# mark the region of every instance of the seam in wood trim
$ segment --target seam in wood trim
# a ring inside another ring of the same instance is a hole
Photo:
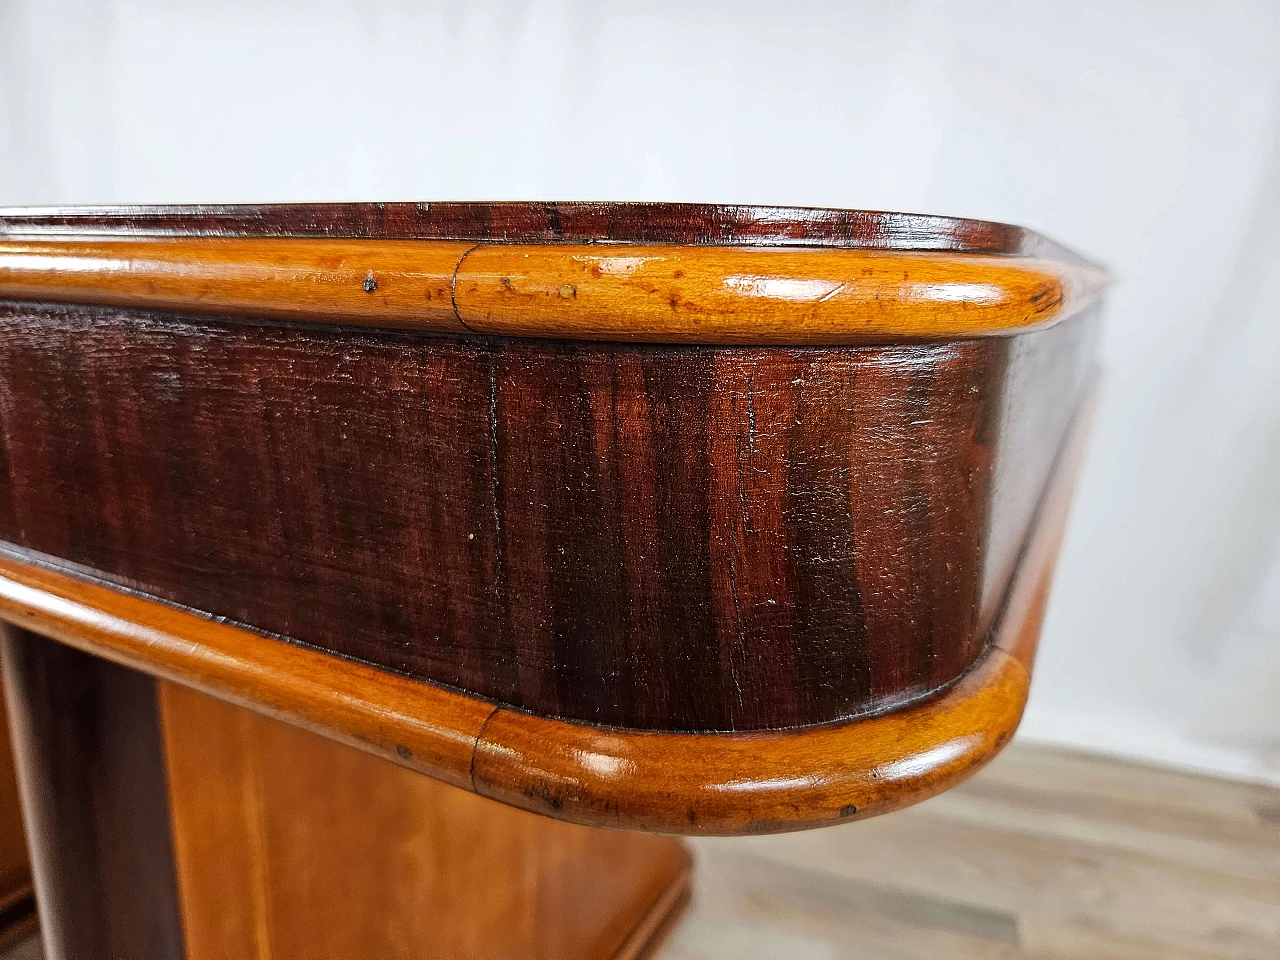
[[[452,305],[451,280],[462,254],[473,245],[465,242],[296,239],[133,239],[71,238],[18,241],[0,238],[0,297],[23,301],[117,306],[310,323],[338,323],[452,333],[466,333]]]
[[[22,301],[105,305],[308,323],[340,323],[443,333],[636,342],[727,344],[853,344],[1003,336],[1051,326],[1094,299],[1107,281],[1098,267],[1052,260],[986,254],[809,248],[702,247],[616,244],[515,244],[398,240],[332,240],[305,238],[0,239],[0,297]]]
[[[88,652],[174,681],[345,742],[450,783],[532,811],[587,824],[683,833],[728,834],[792,830],[873,815],[930,796],[976,769],[1007,741],[1025,703],[1027,671],[1003,651],[994,649],[960,684],[935,699],[870,719],[782,731],[748,734],[673,734],[611,730],[515,713],[487,702],[222,623],[0,554],[0,617]],[[898,744],[897,752],[883,763],[866,765],[869,749]],[[944,747],[930,737],[958,723],[965,728]],[[600,745],[621,745],[621,754],[600,753]],[[850,788],[850,774],[875,796]],[[649,800],[665,798],[657,809],[644,810]]]
[[[463,263],[468,256],[482,244],[476,242],[462,254],[454,268],[451,278],[450,285],[451,300],[453,308],[454,314],[460,324],[469,331],[474,332],[462,317],[457,305],[456,292],[456,287],[458,275]]]
[[[500,709],[482,736],[476,769],[477,793],[529,811],[589,825],[697,835],[763,834],[819,827],[883,814],[933,796],[966,778],[995,756],[1011,737],[1021,717],[1030,681],[1023,666],[1003,651],[990,648],[978,666],[952,690],[932,700],[876,717],[791,730],[745,734],[694,734],[605,731]]]
[[[502,708],[495,704],[492,710],[480,725],[472,745],[469,772],[472,792],[478,792],[476,789],[475,768],[476,758],[479,748],[480,742],[483,737],[485,728],[492,719]]]
[[[477,698],[267,636],[156,600],[45,567],[0,548],[0,619],[72,646],[313,730],[479,794],[531,811],[590,825],[690,834],[766,833],[826,825],[888,812],[948,789],[992,758],[1011,737],[1021,717],[1029,685],[1031,660],[1024,639],[1037,631],[1043,603],[1008,604],[997,627],[996,642],[956,685],[937,696],[879,716],[779,731],[691,734],[610,729],[520,713]],[[1026,550],[1008,589],[1041,582],[1056,555],[1059,510],[1038,511],[1031,536],[1049,547]],[[1071,493],[1063,478],[1076,471],[1087,418],[1077,416],[1048,486],[1055,503]]]

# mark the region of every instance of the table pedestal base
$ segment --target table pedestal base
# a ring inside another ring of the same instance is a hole
[[[85,654],[22,630],[5,628],[5,680],[47,956],[248,957],[464,957],[629,958],[642,956],[687,899],[690,861],[684,845],[672,838],[580,827],[518,811],[427,778],[342,744]]]

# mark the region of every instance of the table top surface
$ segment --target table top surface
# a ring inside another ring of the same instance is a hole
[[[0,210],[0,297],[175,310],[305,322],[342,323],[446,333],[630,342],[725,344],[850,344],[1003,336],[1051,326],[1092,301],[1108,282],[1105,271],[1033,232],[1004,224],[915,214],[770,207],[616,203],[338,204],[219,207],[121,207]]]
[[[602,242],[750,246],[818,246],[851,249],[999,254],[1084,263],[1083,257],[1025,227],[991,221],[926,214],[848,209],[726,204],[638,202],[470,202],[440,202],[384,202],[0,207],[0,235],[104,234],[146,236],[303,237],[464,240],[518,243],[581,243]]]

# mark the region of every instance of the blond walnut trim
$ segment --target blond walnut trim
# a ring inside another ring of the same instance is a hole
[[[340,323],[439,332],[623,341],[741,344],[830,344],[1003,335],[1042,328],[1062,319],[1092,299],[1107,281],[1099,268],[1042,259],[957,253],[799,248],[765,248],[598,244],[478,244],[444,241],[253,238],[110,239],[100,238],[0,239],[0,298],[58,303],[96,304],[304,322]]]

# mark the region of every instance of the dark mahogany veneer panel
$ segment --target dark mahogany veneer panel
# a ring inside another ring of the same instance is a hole
[[[975,660],[1084,376],[1091,323],[1081,316],[1038,334],[955,343],[833,348],[649,346],[469,338],[348,329],[222,322],[118,310],[0,305],[0,538],[165,599],[539,713],[631,727],[700,730],[780,727],[850,717],[918,697],[955,679]]]
[[[0,541],[90,575],[266,631],[542,714],[636,728],[689,730],[762,729],[815,723],[874,712],[939,690],[980,657],[1026,529],[1092,363],[1092,310],[1039,333],[956,342],[819,348],[660,346],[468,337],[247,321],[109,308],[0,303]],[[12,210],[0,214],[0,236],[72,235],[289,236],[821,246],[1078,258],[1032,232],[1000,224],[903,214],[691,205],[446,203]]]
[[[282,204],[278,205],[105,207],[7,209],[0,212],[0,236],[110,235],[252,237],[318,237],[471,240],[490,242],[535,243],[614,241],[632,243],[757,246],[807,246],[901,250],[925,250],[1044,257],[1067,262],[1082,262],[1076,255],[1032,231],[1003,223],[929,215],[871,211],[678,203],[399,203]]]

